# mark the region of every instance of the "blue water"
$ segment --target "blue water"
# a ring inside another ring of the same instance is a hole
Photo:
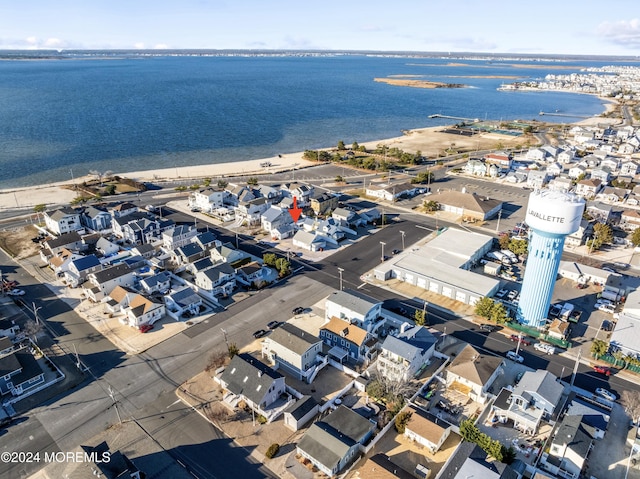
[[[504,75],[538,79],[549,73],[567,73],[573,70],[556,70],[539,61],[534,68],[513,67],[514,62],[492,63],[486,61],[454,60],[465,66],[449,66],[450,60],[425,58],[394,58],[359,56],[193,57],[189,56],[133,57],[124,58],[11,61],[0,61],[0,188],[48,183],[85,175],[91,170],[125,172],[138,170],[255,159],[279,154],[332,146],[342,139],[346,144],[400,136],[401,130],[455,123],[451,120],[428,119],[428,115],[437,113],[459,117],[489,119],[540,119],[538,111],[557,111],[577,117],[544,117],[545,121],[569,122],[604,111],[603,102],[594,96],[551,92],[500,92],[495,89],[508,80],[485,77]],[[470,85],[462,89],[419,89],[374,82],[372,78],[399,75],[418,75],[427,80]],[[604,64],[595,62],[574,63],[576,72],[581,66]]]

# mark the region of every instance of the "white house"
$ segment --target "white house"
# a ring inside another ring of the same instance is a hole
[[[451,432],[452,425],[446,421],[432,414],[414,406],[408,406],[406,409],[411,415],[405,427],[404,436],[408,439],[415,442],[420,445],[426,447],[433,455],[437,452],[449,436]]]
[[[398,336],[388,335],[383,343],[376,363],[378,372],[383,376],[394,381],[411,381],[423,368],[427,366],[435,350],[436,339],[426,328],[416,325],[412,326],[407,323],[402,323]]]
[[[504,364],[502,359],[491,355],[481,353],[470,345],[466,345],[458,354],[446,369],[446,383],[448,387],[458,382],[461,386],[459,389],[464,390],[468,390],[468,396],[475,401],[484,404],[488,399],[488,390],[499,375],[504,373]]]
[[[82,229],[82,225],[80,221],[80,213],[73,209],[65,207],[49,212],[44,212],[44,218],[47,229],[57,235],[59,235]]]
[[[192,208],[196,208],[206,212],[210,212],[215,209],[224,207],[224,190],[216,189],[209,187],[210,188],[205,188],[192,193],[189,199],[189,206]]]
[[[381,319],[382,302],[372,298],[356,290],[349,289],[345,289],[341,291],[335,291],[328,296],[325,303],[325,318],[327,321],[334,317],[347,321],[354,324],[370,333],[382,324]]]

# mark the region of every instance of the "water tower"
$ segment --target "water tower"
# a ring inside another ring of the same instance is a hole
[[[549,309],[566,236],[576,232],[579,228],[586,202],[575,194],[548,190],[537,190],[530,194],[525,220],[530,229],[529,242],[529,250],[519,303],[518,319],[521,323],[538,328],[543,326]]]

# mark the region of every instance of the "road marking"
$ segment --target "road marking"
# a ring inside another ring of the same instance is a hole
[[[363,283],[356,288],[359,289],[360,289],[367,285],[367,283]]]
[[[182,402],[179,398],[178,400],[177,400],[165,408],[165,410],[166,410],[179,403]]]

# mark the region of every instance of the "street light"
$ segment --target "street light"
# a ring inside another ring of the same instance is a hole
[[[385,259],[384,250],[384,246],[387,244],[384,242],[380,241],[381,247],[381,260],[383,263]]]
[[[423,323],[426,325],[428,325],[427,318],[427,310],[426,312],[427,306],[427,302],[428,301],[424,300],[423,305]]]
[[[340,284],[340,291],[344,290],[343,289],[343,275],[344,269],[340,267],[338,267]]]
[[[402,249],[404,252],[405,246],[405,233],[404,231],[400,231],[401,236],[402,240]]]
[[[229,349],[229,344],[228,340],[227,331],[225,329],[221,328],[220,328],[224,336],[224,340],[227,346],[227,349]]]
[[[32,302],[32,309],[34,317],[36,324],[39,324],[39,319],[37,313],[43,307],[37,307],[35,306],[35,302]]]

